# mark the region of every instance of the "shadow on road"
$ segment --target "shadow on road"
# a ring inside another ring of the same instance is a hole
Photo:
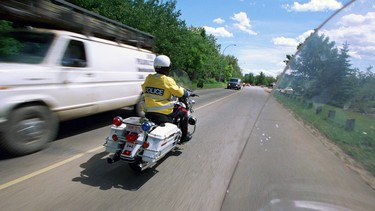
[[[62,139],[79,134],[93,130],[103,127],[108,126],[113,123],[112,122],[113,118],[116,116],[120,116],[124,118],[130,117],[135,115],[133,110],[125,109],[120,109],[112,111],[111,111],[90,116],[62,122],[60,123],[59,130],[56,140]]]
[[[112,121],[115,116],[120,116],[126,118],[131,116],[135,116],[134,110],[127,108],[122,108],[124,109],[119,109],[98,114],[80,118],[61,122],[59,126],[59,130],[56,139],[53,141],[59,141],[63,139],[100,128],[111,125]],[[3,153],[0,148],[0,161],[5,160],[21,157],[27,156],[28,155],[18,156],[4,152]],[[48,144],[45,148],[40,151],[44,151],[48,146]],[[33,154],[40,153],[38,152],[32,153]]]
[[[171,152],[156,164],[153,168],[144,170],[143,172],[139,173],[134,172],[128,165],[127,163],[120,161],[112,164],[108,164],[106,160],[108,153],[106,152],[102,152],[91,157],[87,162],[80,165],[83,169],[80,174],[80,176],[72,179],[72,181],[77,182],[95,187],[99,187],[100,190],[107,190],[113,188],[119,188],[131,191],[136,191],[144,185],[151,178],[158,173],[157,166],[170,156],[179,156],[182,152],[178,149],[173,152]]]

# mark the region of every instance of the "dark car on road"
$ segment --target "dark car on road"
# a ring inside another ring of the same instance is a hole
[[[242,86],[241,79],[237,78],[232,78],[228,81],[227,85],[227,89],[237,89],[237,90],[241,89]]]

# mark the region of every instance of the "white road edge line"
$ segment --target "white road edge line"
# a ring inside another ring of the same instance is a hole
[[[22,182],[31,178],[39,175],[49,171],[56,168],[73,161],[87,154],[89,154],[99,150],[103,148],[103,146],[100,146],[87,151],[83,153],[78,154],[69,158],[41,169],[21,177],[0,185],[0,190],[2,190],[6,188]],[[240,92],[235,92],[237,93],[234,93],[204,105],[197,108],[194,110],[198,110],[223,100],[230,97]]]

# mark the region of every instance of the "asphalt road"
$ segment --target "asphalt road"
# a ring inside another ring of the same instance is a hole
[[[152,169],[136,174],[124,163],[107,164],[105,159],[107,155],[102,146],[107,135],[112,118],[117,115],[125,117],[133,115],[130,110],[119,110],[63,123],[57,140],[53,142],[44,150],[34,154],[17,158],[0,158],[0,210],[190,210],[357,210],[375,210],[375,191],[356,173],[352,170],[285,109],[281,106],[260,87],[246,87],[240,91],[223,89],[204,90],[199,91],[194,113],[198,120],[197,130],[192,140],[170,155]]]

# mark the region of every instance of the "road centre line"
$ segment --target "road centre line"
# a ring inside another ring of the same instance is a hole
[[[214,101],[199,107],[194,109],[194,110],[198,110],[213,104],[223,100],[232,96],[239,93],[240,92],[236,92],[234,93],[229,95],[218,99]]]
[[[6,183],[0,185],[0,190],[2,190],[9,187],[17,184],[34,177],[47,172],[63,165],[78,159],[79,158],[83,157],[83,156],[97,151],[103,148],[103,146],[99,146],[99,147],[94,148],[85,152],[75,155],[67,159],[61,161],[57,163],[51,165],[44,168],[31,173],[13,180]],[[234,93],[229,95],[221,98],[209,103],[199,107],[193,110],[198,110],[218,102],[230,97],[234,95],[239,93],[240,92],[236,92]]]

